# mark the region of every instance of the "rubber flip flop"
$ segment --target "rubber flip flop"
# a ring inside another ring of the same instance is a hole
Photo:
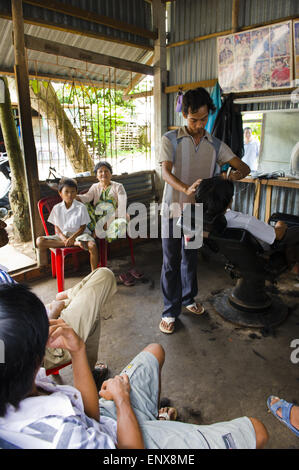
[[[129,270],[128,273],[132,275],[135,279],[140,279],[144,277],[144,274],[140,272],[133,268]]]
[[[175,320],[174,318],[166,317],[168,318],[164,317],[166,318],[162,318],[160,323],[159,326],[160,331],[166,334],[171,334],[174,332],[175,324]],[[171,327],[167,329],[163,326],[163,322],[165,322]]]
[[[201,308],[199,311],[195,311],[192,309],[197,308],[199,308],[197,307],[201,304],[199,304],[195,302],[194,303],[184,307],[186,308],[186,309],[192,313],[196,315],[202,315],[205,311],[204,307],[202,305]]]
[[[178,415],[177,410],[176,408],[172,407],[167,407],[159,409],[158,420],[174,421],[176,420]],[[167,411],[163,411],[162,413],[162,409],[164,409]],[[171,410],[172,412],[172,417],[170,414]]]
[[[298,437],[299,437],[299,430],[294,427],[290,422],[290,416],[291,410],[294,405],[294,404],[288,402],[283,399],[279,399],[278,401],[271,405],[271,400],[279,398],[274,396],[270,396],[267,400],[267,405],[272,414],[280,421],[284,424]],[[281,411],[282,417],[281,417],[277,415],[277,411],[280,407]]]
[[[92,372],[93,377],[98,391],[100,391],[101,388],[104,381],[107,379],[108,375],[108,366],[105,364],[101,362],[97,362]]]
[[[135,280],[131,274],[127,273],[123,273],[119,275],[119,280],[126,286],[134,286],[135,284]]]

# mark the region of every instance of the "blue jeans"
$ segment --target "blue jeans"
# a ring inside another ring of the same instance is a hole
[[[197,249],[186,249],[184,243],[184,237],[182,233],[180,238],[174,238],[173,227],[173,223],[176,223],[177,219],[168,219],[162,218],[162,238],[163,262],[161,274],[161,287],[164,303],[164,307],[162,317],[171,317],[176,318],[180,315],[182,305],[186,306],[193,303],[198,291],[197,282]],[[163,232],[163,223],[165,228],[166,223],[169,227],[169,235],[166,239]]]

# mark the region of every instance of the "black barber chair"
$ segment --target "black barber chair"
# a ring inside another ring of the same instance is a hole
[[[278,296],[266,292],[266,280],[273,282],[287,269],[287,263],[283,252],[275,251],[265,251],[255,237],[245,230],[233,228],[226,228],[221,234],[210,232],[204,243],[213,251],[224,255],[226,262],[225,269],[236,282],[235,287],[231,289],[227,289],[213,298],[214,308],[223,318],[235,324],[246,327],[272,327],[282,322],[287,317],[287,308]],[[208,227],[204,225],[204,229],[209,231]]]

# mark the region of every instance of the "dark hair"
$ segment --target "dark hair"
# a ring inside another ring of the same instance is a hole
[[[212,99],[207,91],[204,88],[200,87],[195,89],[187,91],[184,95],[183,98],[182,111],[187,115],[190,109],[192,113],[196,113],[200,107],[207,105],[209,112],[210,110],[213,114],[216,109]]]
[[[195,197],[196,203],[203,203],[203,213],[204,223],[212,224],[212,229],[218,232],[222,232],[226,226],[226,221],[224,214],[230,203],[233,197],[234,191],[234,186],[232,181],[224,179],[220,176],[202,180],[196,190]]]
[[[112,175],[113,173],[112,166],[106,161],[101,161],[99,162],[95,165],[94,172],[96,176],[97,174],[98,169],[102,166],[105,166],[109,170]]]
[[[63,188],[63,187],[67,186],[75,189],[78,190],[78,186],[76,180],[75,180],[71,178],[64,178],[63,176],[59,182],[58,187],[58,191],[61,192]]]
[[[244,133],[246,130],[250,130],[252,133],[252,128],[250,127],[245,127],[244,129]]]
[[[12,285],[0,285],[0,337],[1,343],[4,347],[4,358],[0,358],[0,416],[5,416],[7,404],[17,407],[22,399],[31,391],[33,384],[36,370],[40,365],[43,359],[49,332],[49,323],[45,308],[40,299],[25,286],[20,284]]]

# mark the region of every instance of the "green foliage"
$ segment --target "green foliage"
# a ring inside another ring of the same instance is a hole
[[[135,104],[131,100],[125,101],[121,90],[97,88],[89,86],[81,86],[73,84],[64,84],[55,87],[58,98],[61,104],[64,105],[65,111],[73,124],[85,139],[90,148],[91,153],[100,156],[106,154],[110,147],[114,139],[114,134],[116,130],[126,126],[127,122],[132,120],[134,116]]]

